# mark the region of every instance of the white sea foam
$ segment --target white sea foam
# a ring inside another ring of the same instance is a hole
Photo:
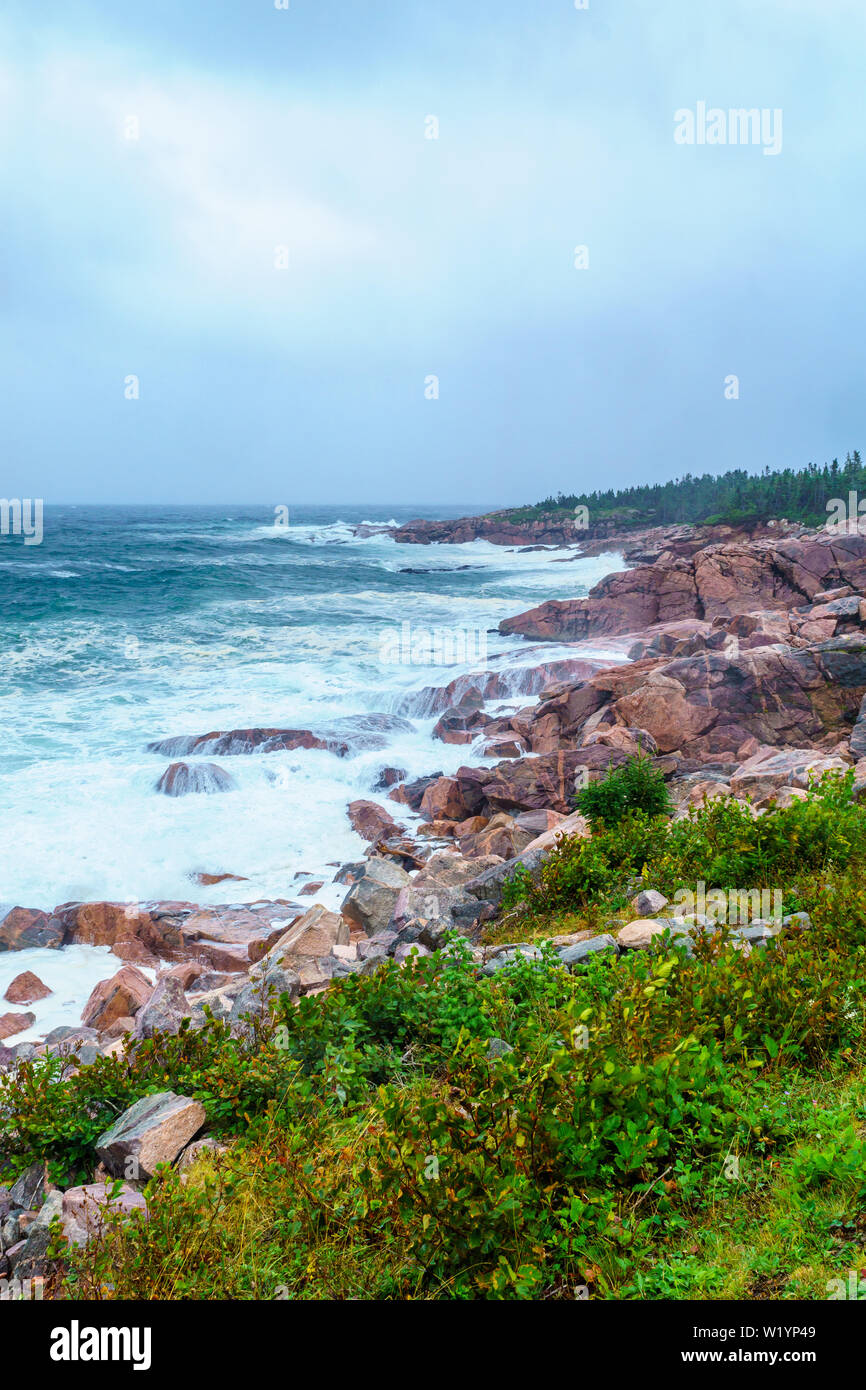
[[[336,863],[361,857],[366,846],[349,825],[345,805],[357,796],[376,799],[406,824],[406,810],[372,789],[384,764],[399,767],[410,777],[456,771],[472,750],[431,740],[434,719],[412,719],[413,731],[389,736],[387,747],[343,759],[321,749],[209,759],[230,771],[238,789],[222,794],[169,798],[153,790],[169,759],[144,752],[146,742],[172,736],[251,727],[318,728],[348,714],[393,710],[401,694],[447,683],[469,666],[390,666],[379,661],[381,632],[405,621],[424,628],[481,629],[487,633],[487,669],[554,661],[576,654],[569,645],[528,643],[496,634],[499,620],[547,598],[579,595],[622,563],[615,553],[559,564],[566,551],[516,552],[481,540],[462,545],[398,546],[390,536],[355,537],[352,525],[286,527],[294,546],[268,546],[266,559],[284,575],[290,562],[321,572],[332,563],[318,548],[336,543],[350,548],[354,588],[334,572],[335,587],[292,595],[283,579],[249,598],[219,589],[198,607],[131,623],[107,610],[104,620],[66,614],[33,627],[30,640],[5,651],[4,758],[0,776],[0,899],[47,910],[67,900],[136,900],[168,898],[210,903],[296,897],[303,872],[326,882],[314,900],[336,908],[346,889],[331,882]],[[115,961],[66,951],[0,957],[3,971],[32,968],[42,976],[62,963],[79,996],[117,968]],[[241,523],[221,538],[238,549],[212,557],[171,555],[171,562],[262,568],[262,554],[245,552],[247,543],[274,529]],[[247,880],[201,888],[191,878],[197,872],[238,874]],[[392,578],[396,570],[435,569],[435,576]],[[453,572],[465,565],[465,589],[454,592]],[[183,541],[215,535],[200,529],[183,533]],[[57,676],[51,685],[34,679],[48,669]]]
[[[0,1004],[3,1010],[15,1013],[32,1013],[36,1019],[31,1027],[10,1037],[5,1044],[11,1048],[22,1042],[37,1041],[58,1026],[74,1026],[80,1023],[83,1008],[95,985],[116,973],[125,964],[106,947],[75,945],[57,950],[32,949],[0,955],[0,1002],[10,983],[18,974],[29,971],[35,974],[52,993],[46,998],[30,1004]],[[156,977],[152,970],[138,966],[152,983]]]

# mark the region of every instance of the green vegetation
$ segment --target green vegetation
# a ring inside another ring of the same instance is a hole
[[[851,489],[866,496],[866,468],[857,449],[841,465],[837,459],[821,467],[811,464],[804,468],[772,471],[768,468],[754,475],[740,468],[721,475],[686,476],[663,484],[645,484],[622,489],[556,496],[511,512],[513,521],[529,521],[550,513],[572,512],[576,506],[587,506],[592,526],[604,521],[612,521],[622,528],[684,523],[741,525],[782,518],[812,526],[822,525],[828,520],[827,503],[832,499],[846,499]]]
[[[574,800],[576,806],[588,819],[594,831],[619,824],[628,815],[636,812],[654,816],[669,813],[672,808],[662,772],[654,767],[648,756],[637,756],[618,768],[610,767],[604,778],[590,783],[577,794]]]
[[[429,958],[338,981],[327,994],[282,1005],[271,1025],[236,1040],[216,1021],[61,1078],[55,1063],[26,1063],[0,1081],[0,1169],[8,1175],[43,1157],[65,1175],[89,1176],[93,1140],[106,1121],[140,1095],[170,1087],[203,1100],[211,1133],[229,1143],[226,1154],[194,1164],[187,1181],[166,1170],[148,1186],[149,1222],[131,1216],[83,1250],[65,1252],[62,1296],[129,1298],[684,1298],[827,1298],[827,1283],[861,1267],[866,1236],[866,880],[866,811],[851,800],[851,778],[829,777],[804,802],[757,819],[719,801],[679,822],[635,812],[588,841],[562,842],[535,898],[517,898],[521,940],[553,935],[574,925],[574,912],[612,910],[631,879],[667,890],[702,877],[709,887],[777,885],[813,918],[810,930],[787,932],[750,954],[730,948],[725,931],[696,938],[693,958],[672,942],[614,960],[597,956],[569,973],[551,948],[487,978],[459,937]]]
[[[717,798],[678,821],[636,810],[609,824],[600,820],[592,839],[560,838],[535,878],[520,869],[506,886],[505,907],[524,906],[530,918],[544,926],[550,918],[563,913],[586,913],[590,922],[600,906],[619,907],[642,886],[656,888],[670,898],[680,888],[694,888],[699,879],[712,888],[783,889],[789,912],[820,892],[827,873],[848,869],[866,871],[866,810],[852,799],[854,772],[826,774],[805,799],[756,817],[749,806],[731,799]]]

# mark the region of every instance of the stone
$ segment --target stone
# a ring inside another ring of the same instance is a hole
[[[148,1039],[159,1033],[174,1035],[178,1033],[183,1019],[191,1015],[191,1008],[179,980],[170,976],[164,976],[157,984],[146,1003],[136,1013],[132,1036],[137,1039]]]
[[[122,1016],[115,1019],[101,1034],[102,1039],[108,1042],[123,1037],[132,1031],[134,1026],[134,1018],[131,1016]]]
[[[364,960],[386,957],[391,949],[397,944],[398,934],[394,931],[388,930],[369,937],[360,939],[357,943],[357,953],[359,959]]]
[[[550,830],[554,830],[568,819],[560,813],[544,809],[518,813],[515,818],[516,823],[523,829],[531,831],[536,838]]]
[[[51,996],[52,992],[36,975],[29,971],[25,971],[16,976],[10,983],[3,997],[7,1001],[14,1004],[29,1004]]]
[[[206,1119],[204,1106],[199,1102],[169,1091],[143,1097],[127,1109],[96,1141],[96,1152],[109,1173],[127,1178],[146,1179],[154,1176],[158,1165],[172,1162],[202,1127]]]
[[[786,609],[811,600],[814,594],[846,582],[862,593],[866,566],[866,538],[858,536],[824,537],[705,545],[690,556],[674,556],[607,576],[582,600],[553,600],[501,622],[499,632],[544,641],[578,641],[597,636],[642,632],[655,625],[688,619],[710,620],[757,610]]]
[[[407,774],[405,769],[391,766],[386,766],[381,769],[376,782],[374,785],[374,790],[386,790],[395,786],[406,779]]]
[[[192,1010],[191,1025],[195,1030],[206,1025],[209,1015],[218,1022],[225,1022],[230,1020],[233,1005],[238,996],[247,986],[247,982],[238,981],[230,988],[218,988],[199,993],[190,999]]]
[[[657,891],[651,889],[641,891],[631,901],[631,906],[643,918],[659,912],[668,905],[669,901],[664,895]]]
[[[25,1239],[13,1248],[16,1252],[12,1261],[12,1250],[7,1251],[11,1266],[16,1276],[20,1278],[32,1277],[47,1270],[47,1254],[51,1241],[50,1225],[54,1218],[62,1216],[62,1206],[63,1194],[56,1188],[48,1192],[36,1218],[28,1225]]]
[[[213,1138],[206,1136],[191,1143],[182,1151],[177,1161],[177,1169],[184,1174],[199,1158],[216,1158],[228,1151],[228,1146],[219,1142]]]
[[[414,726],[405,719],[386,713],[372,712],[334,719],[317,731],[302,729],[258,728],[214,731],[199,735],[178,736],[149,743],[146,751],[173,758],[183,758],[191,755],[232,756],[257,754],[300,749],[321,749],[343,758],[355,753],[386,748],[390,741],[388,735],[414,732]]]
[[[141,1211],[147,1216],[147,1203],[141,1192],[124,1183],[117,1193],[113,1193],[113,1183],[104,1182],[88,1184],[68,1189],[62,1195],[60,1211],[64,1234],[69,1243],[78,1246],[87,1244],[99,1231],[107,1215],[126,1214],[135,1211]]]
[[[423,819],[432,822],[443,820],[463,821],[473,812],[465,806],[457,779],[452,777],[440,777],[424,790],[420,806],[420,813]]]
[[[349,941],[349,926],[340,914],[329,911],[320,904],[316,904],[300,917],[294,921],[288,930],[267,953],[258,965],[266,970],[270,966],[298,956],[316,957],[327,956],[335,945],[347,945]]]
[[[638,919],[621,928],[617,936],[617,944],[621,950],[638,950],[649,949],[656,940],[663,936],[668,926],[668,922],[659,922],[646,919]]]
[[[804,911],[795,913],[791,914],[782,918],[782,924],[790,930],[800,932],[812,929],[812,921],[810,915]]]
[[[765,747],[761,749],[743,764],[732,774],[730,783],[732,792],[736,796],[754,793],[757,788],[764,787],[768,791],[788,785],[803,789],[807,789],[811,778],[818,780],[825,771],[846,771],[848,766],[841,758],[824,756],[809,748],[778,749]]]
[[[87,1065],[99,1051],[99,1034],[91,1027],[81,1026],[76,1029],[64,1029],[61,1036],[59,1029],[48,1035],[45,1046],[45,1054],[67,1060],[71,1064],[78,1060]]]
[[[234,999],[229,1017],[232,1024],[247,1027],[246,1020],[252,1018],[268,1022],[271,1012],[285,993],[291,1001],[297,1000],[301,991],[300,975],[292,969],[278,966],[271,968],[264,976],[249,979]]]
[[[64,943],[65,932],[63,924],[43,911],[15,906],[8,909],[0,908],[0,953],[34,948],[59,949]]]
[[[534,838],[532,831],[518,826],[515,819],[506,813],[501,812],[488,819],[485,826],[478,832],[459,836],[458,845],[461,854],[470,857],[480,857],[492,855],[505,859],[513,858],[529,845]]]
[[[506,1041],[498,1037],[490,1037],[486,1053],[487,1058],[493,1060],[497,1060],[514,1052],[514,1048]]]
[[[202,886],[213,886],[226,881],[233,881],[237,882],[248,881],[246,877],[227,872],[223,873],[196,872],[190,875],[193,881]]]
[[[30,1028],[35,1022],[35,1016],[32,1012],[18,1013],[8,1012],[0,1016],[0,1040],[13,1036]]]
[[[735,928],[731,932],[731,936],[754,945],[762,945],[778,935],[782,930],[781,926],[772,926],[761,923],[748,926]]]
[[[394,954],[394,958],[398,963],[403,964],[414,958],[419,958],[429,956],[431,952],[429,948],[419,941],[417,942],[401,942],[395,947]]]
[[[279,937],[299,910],[288,902],[259,902],[249,905],[202,907],[186,902],[160,902],[128,903],[96,902],[64,904],[55,909],[55,916],[63,926],[68,940],[77,944],[108,945],[119,958],[154,967],[161,961],[180,961],[194,957],[216,969],[246,972]]]
[[[352,884],[341,906],[342,915],[351,923],[355,923],[368,935],[373,935],[388,928],[399,892],[411,882],[409,874],[390,859],[378,857],[369,860],[359,878]]]
[[[388,794],[389,799],[408,806],[413,811],[420,811],[422,801],[427,789],[439,780],[443,775],[441,771],[410,782],[403,782],[392,789]]]
[[[489,903],[496,908],[501,904],[505,882],[513,877],[519,864],[531,874],[538,870],[545,857],[545,850],[541,848],[534,849],[529,847],[512,861],[504,861],[485,870],[465,885],[466,893],[478,899]]]
[[[523,942],[517,946],[500,952],[488,960],[481,968],[480,974],[490,977],[502,970],[513,966],[521,961],[538,962],[543,961],[543,952],[537,947]]]
[[[82,1023],[103,1032],[118,1018],[134,1016],[150,998],[153,992],[153,987],[144,975],[133,966],[125,966],[109,979],[99,982],[94,988],[86,1003],[82,1013]]]
[[[180,761],[171,763],[156,783],[155,790],[166,795],[174,797],[192,794],[209,794],[229,792],[238,788],[235,779],[226,771],[214,763],[188,764]]]
[[[540,833],[526,846],[526,853],[530,854],[539,850],[548,850],[554,846],[560,837],[567,838],[588,838],[591,833],[589,823],[582,813],[576,811],[566,816],[561,816],[556,823]]]
[[[558,951],[561,963],[569,968],[582,963],[590,957],[599,954],[608,954],[616,957],[619,953],[617,942],[610,934],[604,933],[565,947]]]
[[[41,1162],[34,1162],[17,1179],[9,1190],[9,1199],[11,1207],[33,1210],[41,1206],[45,1192],[45,1168]]]
[[[362,799],[350,802],[347,811],[352,826],[361,837],[371,843],[375,843],[380,839],[404,833],[404,828],[398,825],[390,814],[382,807],[374,802]]]

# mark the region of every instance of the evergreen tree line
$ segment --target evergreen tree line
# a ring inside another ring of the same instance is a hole
[[[526,511],[538,513],[588,507],[591,526],[614,516],[618,522],[635,526],[686,523],[700,524],[741,523],[785,519],[815,526],[823,524],[828,518],[828,504],[834,499],[846,499],[852,490],[866,498],[866,470],[858,450],[847,454],[843,464],[837,459],[820,467],[812,463],[803,469],[764,470],[756,475],[739,468],[720,475],[687,475],[664,484],[644,484],[620,489],[578,494],[550,496]]]

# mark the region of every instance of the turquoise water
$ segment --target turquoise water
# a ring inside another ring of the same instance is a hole
[[[549,647],[533,658],[525,643],[490,633],[503,617],[553,596],[577,596],[617,565],[613,556],[561,564],[562,552],[522,553],[480,542],[459,546],[403,546],[383,534],[355,537],[353,525],[465,514],[470,508],[307,507],[290,513],[288,526],[276,525],[272,508],[224,507],[45,507],[43,544],[25,546],[21,537],[0,537],[0,704],[5,750],[0,765],[0,900],[46,909],[71,899],[191,898],[204,902],[292,896],[305,872],[327,881],[319,900],[338,902],[342,890],[330,885],[334,862],[358,857],[364,847],[345,819],[347,801],[370,794],[384,763],[418,775],[472,761],[471,750],[431,741],[432,719],[412,717],[410,727],[346,759],[318,749],[214,759],[230,771],[238,787],[227,795],[164,797],[153,789],[169,759],[145,751],[150,740],[256,725],[316,729],[338,717],[396,709],[407,692],[448,682],[460,669],[551,657]],[[445,634],[467,639],[469,660],[452,665],[383,661],[387,636],[407,630]],[[199,889],[190,878],[196,872],[243,874],[247,882]]]

